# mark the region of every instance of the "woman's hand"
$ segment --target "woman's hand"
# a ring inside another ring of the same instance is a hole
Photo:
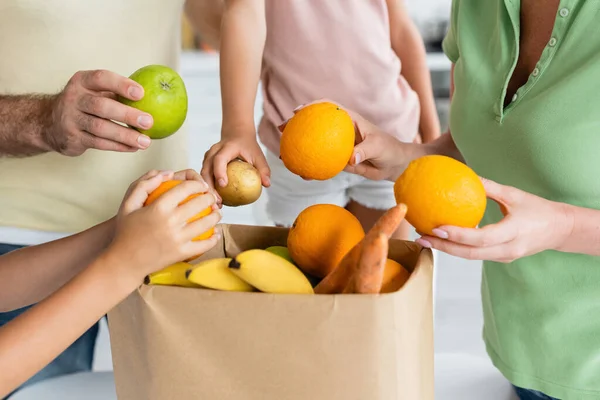
[[[355,147],[351,158],[344,171],[363,176],[372,180],[396,180],[410,161],[422,155],[426,149],[415,140],[415,144],[404,143],[380,130],[377,126],[373,124],[354,111],[348,109],[336,102],[328,99],[322,99],[299,106],[294,110],[294,114],[306,106],[317,103],[328,102],[335,104],[348,113],[354,122],[355,128]],[[283,133],[287,120],[279,126],[279,130]]]
[[[423,147],[418,140],[413,143],[403,143],[392,136],[383,132],[379,128],[356,113],[348,111],[355,123],[355,146],[353,155],[345,171],[365,177],[372,180],[386,180],[395,181],[405,169],[409,162],[423,154]]]
[[[508,263],[520,258],[538,253],[545,250],[558,250],[573,230],[573,219],[566,204],[550,201],[512,187],[501,185],[490,180],[482,179],[488,197],[499,204],[505,217],[500,222],[477,229],[464,228],[452,226],[441,226],[433,231],[437,237],[429,236],[424,236],[416,241],[423,246],[434,248],[452,255],[467,259],[486,260]]]

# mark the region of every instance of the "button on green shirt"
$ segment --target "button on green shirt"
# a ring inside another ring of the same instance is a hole
[[[454,79],[455,89],[451,106],[450,125],[453,138],[468,164],[480,175],[548,199],[600,210],[600,0],[561,0],[552,35],[535,69],[524,86],[519,89],[507,108],[503,106],[508,83],[518,59],[520,26],[520,0],[454,0],[450,29],[443,43],[444,51],[455,65]],[[600,257],[546,251],[508,264],[484,262],[482,292],[484,314],[484,338],[489,355],[496,366],[515,385],[540,391],[560,399],[600,399]],[[482,225],[499,222],[503,217],[496,203],[490,201]]]

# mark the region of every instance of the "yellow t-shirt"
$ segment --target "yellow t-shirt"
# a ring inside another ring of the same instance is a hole
[[[77,70],[106,69],[127,76],[139,68],[148,64],[165,64],[177,70],[179,66],[181,16],[184,0],[62,0],[58,2],[43,0],[1,0],[0,5],[0,94],[58,93]],[[187,167],[187,137],[185,128],[169,138],[154,142],[149,149],[132,154],[88,150],[83,156],[68,157],[53,153],[26,158],[0,158],[0,226],[52,232],[73,232],[85,229],[114,215],[129,184],[150,169],[182,169]]]

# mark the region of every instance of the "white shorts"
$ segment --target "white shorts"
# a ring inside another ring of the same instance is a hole
[[[307,181],[290,172],[279,158],[271,152],[267,150],[266,158],[271,170],[271,186],[266,189],[267,195],[266,213],[271,221],[276,224],[288,227],[292,225],[299,213],[306,208],[315,204],[333,204],[344,207],[352,200],[368,208],[382,210],[386,210],[396,205],[393,189],[394,183],[389,181],[373,181],[357,175],[344,172],[327,181]]]

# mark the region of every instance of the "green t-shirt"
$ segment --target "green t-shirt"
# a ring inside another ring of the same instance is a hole
[[[450,28],[443,44],[444,51],[455,65],[454,79],[455,89],[450,112],[450,126],[453,138],[466,161],[479,175],[552,200],[600,210],[600,130],[600,2],[596,0],[561,0],[551,38],[526,84],[518,90],[508,107],[503,107],[506,89],[519,52],[520,0],[454,0]],[[484,314],[484,338],[489,355],[499,370],[515,385],[540,391],[560,399],[600,399],[600,258],[586,255],[546,251],[506,264],[484,262],[482,292]],[[490,201],[482,225],[499,222],[503,217],[495,202]]]

